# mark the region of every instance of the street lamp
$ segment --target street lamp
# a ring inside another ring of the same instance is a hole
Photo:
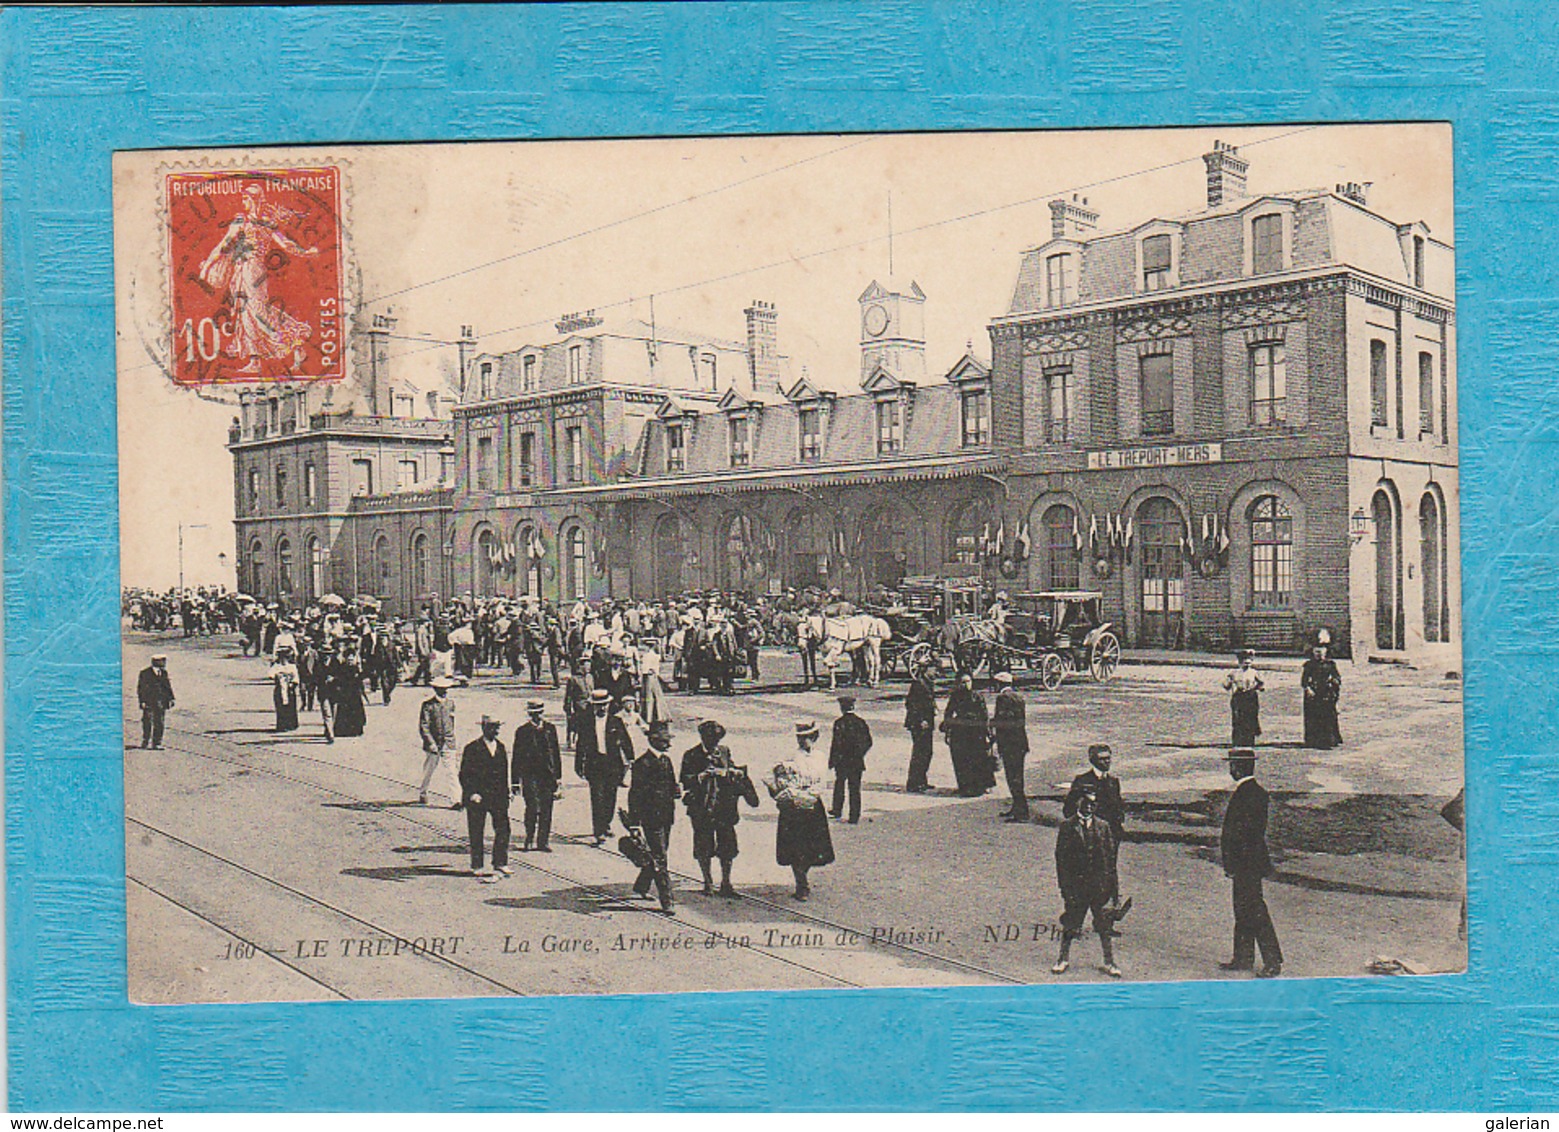
[[[184,547],[184,531],[187,527],[191,530],[208,528],[208,524],[201,523],[195,524],[187,524],[179,523],[178,528],[178,587],[181,595],[185,587],[184,578],[183,551]]]

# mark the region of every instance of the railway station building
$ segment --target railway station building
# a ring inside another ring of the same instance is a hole
[[[281,440],[246,417],[235,430],[235,489],[242,505],[274,477],[279,453],[322,442],[335,487],[319,537],[328,556],[326,574],[292,586],[293,603],[327,581],[338,592],[373,592],[404,613],[427,593],[651,598],[708,588],[770,594],[820,585],[859,599],[911,575],[978,576],[1007,591],[1097,589],[1127,646],[1299,652],[1325,628],[1338,652],[1360,658],[1453,658],[1460,639],[1453,250],[1418,221],[1379,215],[1358,183],[1249,196],[1243,156],[1221,144],[1205,156],[1205,207],[1112,232],[1082,197],[1052,201],[1049,236],[1020,253],[1010,305],[988,323],[988,351],[970,346],[947,372],[929,371],[923,317],[928,297],[913,280],[877,279],[859,295],[859,371],[816,383],[780,352],[779,311],[759,301],[747,308],[745,343],[588,313],[559,320],[557,337],[496,355],[462,347],[460,386],[447,410],[397,418],[370,349],[370,399]],[[313,547],[297,515],[266,515],[263,498],[253,513],[239,506],[240,582],[269,595],[282,579],[276,540]],[[421,461],[417,484],[383,488],[406,461]],[[375,452],[378,489],[360,490],[365,449]]]

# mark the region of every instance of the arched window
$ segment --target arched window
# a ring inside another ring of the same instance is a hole
[[[541,559],[535,556],[534,549],[537,543],[537,529],[532,523],[523,523],[516,528],[514,550],[516,557],[516,567],[520,574],[520,591],[522,595],[534,598],[539,600],[541,595]]]
[[[963,565],[978,565],[987,541],[994,535],[990,528],[989,511],[983,500],[971,500],[955,514],[948,526],[947,561]]]
[[[1393,650],[1402,647],[1401,635],[1398,631],[1401,584],[1400,536],[1397,528],[1395,507],[1391,496],[1383,487],[1374,494],[1371,508],[1376,540],[1375,565],[1376,569],[1375,606],[1376,647],[1383,650]]]
[[[563,596],[565,600],[576,601],[586,600],[588,595],[588,567],[586,550],[585,533],[581,526],[575,524],[567,532],[565,538],[565,590]]]
[[[1163,497],[1154,497],[1145,501],[1137,513],[1135,534],[1140,541],[1140,573],[1142,618],[1141,641],[1148,646],[1180,647],[1183,643],[1185,592],[1184,566],[1185,526],[1181,513],[1172,501]]]
[[[740,592],[752,590],[756,586],[762,563],[761,542],[758,525],[747,514],[739,513],[731,516],[725,528],[721,562],[721,589]]]
[[[658,593],[669,596],[681,593],[684,589],[683,572],[686,557],[681,522],[677,515],[669,513],[659,517],[654,528],[655,583]]]
[[[410,546],[410,556],[413,584],[414,598],[427,594],[431,591],[430,578],[430,540],[427,534],[420,531],[413,536]]]
[[[390,542],[387,536],[381,533],[374,540],[374,554],[376,594],[382,598],[390,596],[392,589],[393,561]]]
[[[279,597],[284,599],[293,591],[293,570],[292,547],[289,539],[285,537],[278,540],[276,549],[277,561],[277,583]]]
[[[1443,519],[1438,502],[1433,492],[1425,492],[1420,503],[1420,548],[1423,589],[1423,611],[1424,637],[1427,642],[1442,642],[1450,640],[1449,634],[1444,553],[1444,538]]]
[[[1050,590],[1075,590],[1080,588],[1080,562],[1075,543],[1076,517],[1072,508],[1064,504],[1054,504],[1045,511],[1043,521],[1048,562],[1048,568],[1045,583]]]
[[[1249,513],[1252,562],[1252,606],[1259,609],[1287,609],[1292,606],[1293,586],[1293,520],[1287,507],[1275,496],[1267,495],[1254,500]]]
[[[498,569],[498,542],[496,534],[489,528],[483,530],[478,537],[475,549],[474,578],[474,589],[477,596],[482,597],[496,596]]]
[[[262,598],[266,596],[266,588],[264,578],[264,550],[262,542],[257,538],[250,543],[248,564],[249,576],[249,585],[252,591],[252,596]]]
[[[814,512],[797,508],[787,517],[785,530],[788,546],[788,576],[785,580],[787,585],[797,589],[826,584],[830,565],[825,528]]]
[[[315,601],[325,593],[325,557],[323,545],[318,536],[309,536],[306,546],[308,562],[309,579],[308,598]]]
[[[866,521],[863,564],[868,585],[896,589],[907,572],[910,547],[909,531],[902,514],[897,507],[887,506],[877,511]]]

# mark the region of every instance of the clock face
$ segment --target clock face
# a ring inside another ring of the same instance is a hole
[[[873,337],[880,336],[887,328],[889,321],[889,317],[885,308],[880,305],[873,305],[867,309],[865,316],[865,325],[868,335]]]

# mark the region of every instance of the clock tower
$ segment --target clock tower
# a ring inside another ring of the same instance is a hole
[[[924,307],[926,296],[915,282],[911,281],[906,291],[890,282],[886,287],[875,279],[859,298],[862,358],[860,379],[865,382],[879,366],[892,374],[897,380],[918,383],[925,379],[927,371],[925,352]]]

